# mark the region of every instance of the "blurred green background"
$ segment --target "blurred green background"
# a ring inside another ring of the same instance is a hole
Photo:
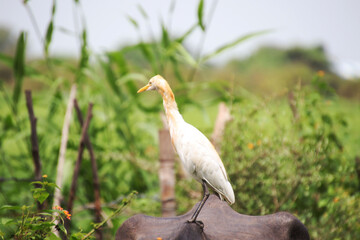
[[[142,86],[155,74],[160,74],[168,80],[174,92],[181,112],[186,120],[208,136],[212,133],[219,103],[224,102],[230,109],[233,119],[226,127],[220,153],[237,197],[233,209],[243,214],[256,215],[270,214],[279,211],[287,211],[298,217],[308,228],[312,239],[356,239],[360,232],[360,160],[356,161],[359,156],[360,130],[360,79],[345,80],[335,73],[323,45],[285,47],[263,46],[246,58],[229,60],[218,66],[208,61],[246,41],[251,41],[268,33],[264,31],[255,32],[224,43],[212,53],[204,54],[190,50],[183,42],[196,30],[200,29],[205,39],[207,22],[204,22],[203,1],[199,1],[199,5],[191,11],[198,17],[192,26],[177,37],[173,37],[166,23],[160,23],[162,32],[151,41],[140,41],[115,50],[94,54],[89,47],[87,36],[91,29],[81,28],[76,36],[79,42],[79,58],[52,56],[49,49],[54,38],[56,9],[55,1],[43,41],[43,58],[26,58],[26,50],[31,47],[25,32],[14,38],[6,28],[0,29],[0,205],[31,205],[33,201],[30,183],[11,179],[34,179],[31,150],[29,118],[25,102],[24,89],[32,90],[34,111],[37,118],[39,148],[43,174],[48,174],[48,181],[55,182],[62,127],[71,85],[77,84],[77,98],[84,115],[89,102],[94,103],[93,116],[88,132],[95,151],[100,181],[103,210],[108,214],[119,205],[122,199],[134,190],[140,192],[123,213],[104,226],[105,239],[111,238],[123,221],[137,213],[160,216],[161,212],[158,172],[158,130],[162,128],[160,115],[162,111],[162,100],[158,94],[136,94],[137,89]],[[94,201],[89,156],[86,150],[80,172],[72,222],[73,231],[92,229],[93,212],[85,206]],[[183,214],[201,199],[201,185],[183,175],[180,164],[176,163],[176,192],[177,214]],[[81,129],[73,113],[67,147],[63,192],[64,199],[68,199],[69,191],[80,139]],[[0,232],[6,240],[14,233],[15,229],[6,225],[9,220],[18,218],[21,213],[2,209],[0,213]],[[140,31],[138,20],[128,16],[136,31]],[[140,8],[143,18],[147,18],[146,9]],[[74,6],[80,7],[79,1],[75,1]],[[47,203],[51,206],[52,194]]]

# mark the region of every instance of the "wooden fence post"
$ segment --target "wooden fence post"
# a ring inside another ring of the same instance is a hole
[[[226,105],[224,104],[226,103],[221,102],[219,106],[219,108],[213,132],[211,136],[211,141],[218,153],[219,151],[220,153],[221,143],[225,129],[227,123],[232,120],[232,117],[230,111]]]
[[[169,131],[168,129],[160,129],[159,132],[159,158],[160,162],[159,175],[161,192],[162,212],[162,216],[167,217],[176,216],[175,186],[175,173],[174,169],[175,157],[174,151],[172,146]]]

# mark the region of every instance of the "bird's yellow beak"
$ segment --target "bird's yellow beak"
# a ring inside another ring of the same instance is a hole
[[[139,93],[140,93],[147,90],[150,86],[148,83],[147,85],[141,88],[136,92]]]

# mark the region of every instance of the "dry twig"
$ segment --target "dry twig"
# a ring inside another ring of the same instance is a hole
[[[90,102],[88,109],[87,116],[84,125],[83,124],[80,142],[78,152],[77,159],[75,167],[71,186],[68,204],[67,208],[70,213],[72,212],[74,197],[75,198],[76,191],[76,187],[81,163],[84,150],[85,142],[85,136],[87,132],[92,114],[92,108],[93,104],[91,103]]]
[[[31,139],[32,153],[35,171],[35,180],[40,182],[41,178],[41,169],[42,169],[39,152],[39,148],[37,134],[37,129],[36,127],[37,119],[35,116],[33,109],[32,97],[30,89],[25,91],[26,99],[26,103],[29,115],[30,122],[31,128]],[[42,210],[44,207],[44,203],[42,204],[38,202],[37,201],[37,206],[38,210]],[[36,189],[42,187],[38,184],[35,185]]]
[[[65,160],[65,155],[68,137],[69,128],[70,126],[71,114],[73,107],[73,102],[75,98],[76,92],[76,85],[74,84],[71,89],[66,112],[64,120],[64,122],[62,130],[61,145],[60,146],[58,163],[57,167],[56,184],[59,188],[57,188],[56,187],[54,196],[53,207],[58,206],[60,206],[61,201],[62,197],[61,191],[63,180],[63,171]]]
[[[101,211],[100,190],[100,186],[98,174],[97,169],[97,165],[94,152],[88,133],[86,131],[85,136],[85,144],[89,152],[91,162],[93,178],[94,193],[95,203],[95,222],[100,224],[102,215]],[[77,115],[80,124],[82,128],[84,124],[82,114],[77,102],[75,98],[74,103],[75,108]],[[97,239],[102,239],[102,234],[99,228],[98,230],[96,230]]]
[[[35,170],[35,178],[37,181],[41,180],[41,165],[39,153],[39,149],[37,135],[37,131],[36,127],[37,119],[34,114],[32,100],[31,91],[26,89],[25,93],[26,97],[26,103],[29,115],[31,127],[31,137],[32,153]]]

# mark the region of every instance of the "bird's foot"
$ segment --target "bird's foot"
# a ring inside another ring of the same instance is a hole
[[[195,219],[191,219],[186,221],[189,223],[194,223],[197,224],[202,230],[204,227],[204,223],[202,221],[198,221]]]

